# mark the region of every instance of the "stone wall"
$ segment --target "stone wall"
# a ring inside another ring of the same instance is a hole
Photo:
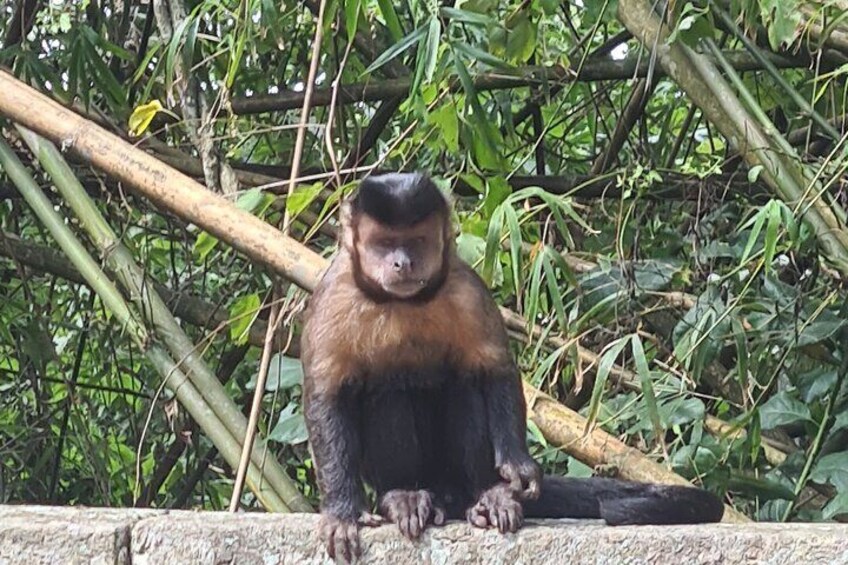
[[[364,563],[392,565],[420,564],[485,563],[512,565],[535,564],[605,564],[685,565],[735,563],[756,564],[848,564],[848,526],[832,524],[727,524],[669,527],[607,527],[592,521],[547,520],[531,522],[514,536],[478,530],[461,523],[430,529],[417,544],[404,540],[393,526],[363,530]],[[245,563],[310,565],[329,562],[316,535],[317,515],[272,515],[261,513],[241,513],[170,511],[23,506],[0,506],[0,565],[23,564],[202,564]]]

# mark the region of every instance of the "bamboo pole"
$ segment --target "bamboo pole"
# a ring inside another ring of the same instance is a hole
[[[52,101],[46,96],[0,70],[0,113],[73,151],[96,167],[180,217],[191,221],[214,234],[251,258],[265,264],[308,291],[313,290],[328,265],[327,261],[295,240],[285,236],[258,218],[240,210],[219,196],[208,191],[193,180]],[[564,428],[582,438],[586,421],[581,415],[553,401],[558,410],[549,418],[535,420],[543,434],[556,444]],[[643,455],[644,468],[636,473],[625,467],[620,469],[620,477],[639,481],[645,467],[654,469],[657,477],[667,476],[668,470]],[[608,462],[604,450],[582,450],[574,455],[589,465],[599,465]],[[607,439],[611,446],[616,440],[601,430],[595,429],[590,436],[594,438]],[[734,520],[739,515],[729,508],[725,519]],[[534,401],[536,395],[527,399]]]

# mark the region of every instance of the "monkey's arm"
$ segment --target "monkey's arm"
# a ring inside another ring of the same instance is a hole
[[[506,367],[499,369],[489,376],[484,388],[489,432],[493,447],[496,467],[501,476],[510,483],[511,487],[521,498],[534,499],[539,496],[542,475],[541,468],[529,454],[526,443],[526,407],[519,373],[514,364],[510,363]]]
[[[360,445],[353,407],[339,392],[316,392],[305,382],[305,406],[304,415],[315,465],[318,484],[321,493],[322,531],[330,556],[334,559],[337,554],[348,562],[360,552],[357,520],[365,510],[364,494],[360,476],[359,457]]]

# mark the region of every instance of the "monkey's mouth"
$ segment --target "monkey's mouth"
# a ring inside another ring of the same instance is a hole
[[[384,290],[388,293],[399,298],[411,298],[417,294],[427,286],[427,279],[404,279],[406,280],[388,281],[383,285]]]

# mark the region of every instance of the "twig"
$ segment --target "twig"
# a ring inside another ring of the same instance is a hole
[[[268,370],[277,325],[282,318],[278,305],[279,285],[275,283],[274,298],[269,318],[258,376],[241,456],[229,508],[232,513],[237,510],[241,496],[253,446]],[[311,61],[306,84],[300,121],[295,144],[288,190],[288,194],[293,193],[300,166],[305,138],[306,128],[320,53],[323,31],[323,23],[326,0],[321,0],[316,21],[316,28],[312,46]],[[288,235],[291,219],[287,207],[283,215],[282,230],[284,235]]]

